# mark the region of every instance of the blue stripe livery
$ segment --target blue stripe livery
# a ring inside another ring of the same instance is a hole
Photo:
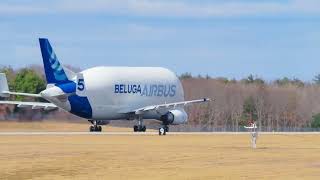
[[[60,63],[48,40],[49,39],[40,38],[39,40],[43,61],[45,72],[48,85],[49,84],[60,84],[68,82],[70,82],[67,77],[67,76]]]
[[[68,97],[68,99],[71,105],[71,110],[70,112],[78,116],[83,118],[90,119],[92,118],[92,109],[87,97],[81,97],[77,95],[72,95]]]
[[[62,84],[55,85],[58,87],[65,93],[69,94],[77,92],[76,91],[76,83],[74,82],[71,82]]]
[[[68,97],[71,107],[71,111],[70,112],[74,114],[83,118],[91,119],[92,117],[92,109],[87,97],[81,97],[75,94],[76,90],[76,83],[74,82],[70,82],[68,83],[56,85],[58,87],[65,93],[70,94]]]
[[[48,40],[49,39],[41,38],[39,40],[43,61],[47,83],[49,84],[53,84],[61,89],[64,93],[68,94],[68,101],[70,102],[71,108],[70,112],[80,117],[90,119],[92,118],[92,109],[87,97],[81,97],[76,94],[76,90],[77,84],[73,81],[69,80],[65,72]],[[83,78],[82,81],[84,81]]]

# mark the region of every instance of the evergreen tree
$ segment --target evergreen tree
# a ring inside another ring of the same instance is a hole
[[[317,114],[312,117],[312,121],[311,126],[313,128],[320,128],[320,113]]]
[[[258,119],[256,107],[254,100],[254,98],[250,96],[245,101],[243,105],[243,109],[241,121],[240,120],[239,125],[243,126],[248,124],[248,122],[254,122]]]
[[[36,94],[40,92],[46,88],[45,82],[35,71],[28,69],[22,69],[22,70],[18,72],[14,80],[14,91],[19,92],[23,92]],[[18,100],[22,100],[24,98],[20,96],[17,97]]]

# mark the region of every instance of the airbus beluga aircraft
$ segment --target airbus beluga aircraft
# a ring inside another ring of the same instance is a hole
[[[91,132],[102,131],[101,124],[107,120],[137,120],[138,124],[134,126],[134,132],[141,131],[146,131],[146,127],[143,123],[143,119],[155,119],[160,121],[162,125],[159,129],[159,135],[165,135],[168,130],[168,126],[182,124],[187,122],[188,116],[184,109],[187,105],[209,101],[209,98],[187,101],[184,100],[184,92],[181,83],[175,74],[167,69],[158,67],[96,67],[88,69],[78,73],[75,73],[63,66],[59,61],[48,40],[41,37],[39,40],[47,84],[47,88],[38,94],[33,94],[18,92],[10,92],[8,86],[5,74],[0,74],[0,97],[7,97],[14,95],[18,95],[44,98],[51,103],[35,102],[7,101],[0,101],[0,104],[13,104],[19,107],[32,107],[32,109],[41,109],[48,110],[60,108],[82,118],[88,119],[93,125],[89,127]]]

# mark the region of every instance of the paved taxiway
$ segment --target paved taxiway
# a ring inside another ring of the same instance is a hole
[[[158,132],[154,131],[155,132],[138,132],[140,133],[134,132],[0,132],[0,136],[5,136],[24,135],[138,135],[136,136],[145,135],[158,135]],[[170,132],[166,135],[233,135],[248,134],[251,132]],[[288,135],[320,135],[320,132],[260,132],[258,133],[262,135],[265,134],[270,134],[279,135],[283,134]]]

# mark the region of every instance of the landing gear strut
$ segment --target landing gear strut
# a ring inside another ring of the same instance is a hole
[[[96,120],[90,120],[90,122],[94,125],[90,126],[89,130],[91,131],[89,132],[101,132],[102,131],[102,127],[99,125],[98,125]]]
[[[146,131],[146,127],[147,126],[143,125],[143,120],[139,115],[138,121],[138,125],[134,125],[133,129],[135,133],[136,132],[145,132]]]
[[[163,125],[165,126],[159,128],[159,135],[161,136],[162,135],[166,135],[167,132],[169,132],[169,127],[167,125]]]

